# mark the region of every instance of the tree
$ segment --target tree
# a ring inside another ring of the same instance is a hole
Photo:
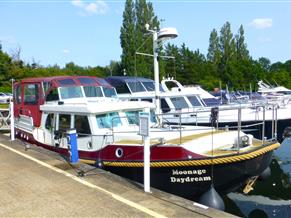
[[[262,57],[258,59],[258,62],[265,71],[268,72],[269,71],[271,66],[271,62],[268,58]]]
[[[125,9],[123,13],[123,21],[122,26],[120,30],[120,39],[122,51],[121,58],[121,64],[122,68],[126,70],[126,72],[133,73],[135,69],[134,70],[135,62],[135,53],[136,49],[135,38],[135,15],[134,4],[132,0],[127,0],[125,4]]]
[[[226,22],[223,26],[220,31],[220,38],[219,38],[221,54],[221,60],[218,67],[218,71],[219,75],[223,82],[224,82],[232,86],[234,86],[233,81],[232,83],[234,77],[233,73],[234,73],[233,69],[233,65],[232,61],[234,60],[235,50],[235,40],[233,39],[233,35],[231,31],[231,26],[229,22]]]
[[[207,60],[211,62],[215,65],[218,65],[219,61],[220,63],[221,55],[219,41],[219,39],[217,31],[214,29],[213,29],[210,35],[209,42],[208,52],[207,56]]]
[[[243,26],[241,24],[238,33],[235,38],[236,38],[236,51],[237,59],[238,61],[243,60],[249,60],[249,52],[247,48],[247,44],[245,43],[244,30]]]
[[[125,10],[123,14],[123,24],[121,28],[121,35],[120,35],[122,51],[121,59],[121,63],[122,67],[126,70],[126,75],[134,75],[138,74],[140,76],[153,77],[153,59],[149,57],[145,56],[136,55],[136,52],[140,52],[149,54],[153,54],[153,47],[152,36],[148,34],[147,30],[145,28],[145,24],[149,24],[151,29],[159,29],[159,23],[158,18],[154,15],[153,7],[151,2],[147,3],[146,0],[136,0],[134,4],[131,0],[127,0],[125,6]]]
[[[121,64],[120,62],[111,60],[109,65],[106,68],[109,73],[108,73],[110,76],[119,75],[120,72],[122,72]]]

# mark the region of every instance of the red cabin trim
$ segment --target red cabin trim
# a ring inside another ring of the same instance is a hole
[[[52,77],[47,77],[27,78],[13,84],[14,94],[13,98],[14,100],[14,114],[16,118],[22,115],[31,116],[33,119],[33,125],[38,128],[40,125],[42,112],[40,110],[40,105],[44,105],[47,94],[53,89],[57,89],[58,87],[71,86],[92,86],[92,85],[96,86],[113,87],[107,83],[104,79],[91,76],[56,76]],[[33,84],[34,86],[35,95],[30,96],[32,98],[31,100],[27,99],[29,96],[25,96],[25,88],[29,88],[30,84],[33,89]],[[74,81],[74,84],[60,84],[60,80],[70,79]],[[87,78],[94,81],[93,83],[82,83],[77,79],[83,79]],[[44,86],[45,82],[48,86],[47,91],[44,91]],[[16,90],[20,85],[20,93]]]

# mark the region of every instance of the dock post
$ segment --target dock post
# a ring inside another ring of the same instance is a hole
[[[148,136],[144,136],[144,191],[146,192],[150,192],[150,137]]]
[[[10,108],[10,135],[11,141],[14,141],[15,139],[15,130],[14,115],[14,108],[13,95],[14,97],[13,87],[14,79],[11,79],[12,91],[12,99],[10,99],[9,110]]]
[[[144,149],[144,191],[149,193],[150,191],[150,145],[149,126],[149,119],[150,113],[149,109],[145,109],[145,112],[140,112],[139,115],[139,135],[141,135],[143,139]]]
[[[10,100],[10,135],[11,141],[14,141],[15,139],[15,129],[14,125],[15,127],[14,122],[14,104],[13,100]]]

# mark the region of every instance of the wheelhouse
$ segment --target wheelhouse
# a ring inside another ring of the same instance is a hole
[[[88,99],[104,97],[116,97],[116,92],[114,88],[108,83],[103,79],[95,77],[85,76],[58,76],[56,77],[34,78],[29,79],[25,79],[20,82],[16,82],[14,85],[14,113],[16,118],[22,115],[32,117],[33,121],[33,125],[38,127],[40,124],[41,116],[40,105],[42,105],[46,102],[52,102],[57,101],[61,104],[64,100],[80,98],[78,99]]]

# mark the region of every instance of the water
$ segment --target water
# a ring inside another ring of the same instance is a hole
[[[258,218],[267,217],[277,217],[275,218],[284,217],[291,217],[291,148],[291,139],[289,139],[284,141],[279,149],[274,152],[273,159],[270,165],[271,173],[270,177],[263,181],[257,181],[254,187],[253,191],[246,195],[238,192],[229,194],[224,198],[226,205],[226,211],[235,215],[243,217],[254,217]]]

